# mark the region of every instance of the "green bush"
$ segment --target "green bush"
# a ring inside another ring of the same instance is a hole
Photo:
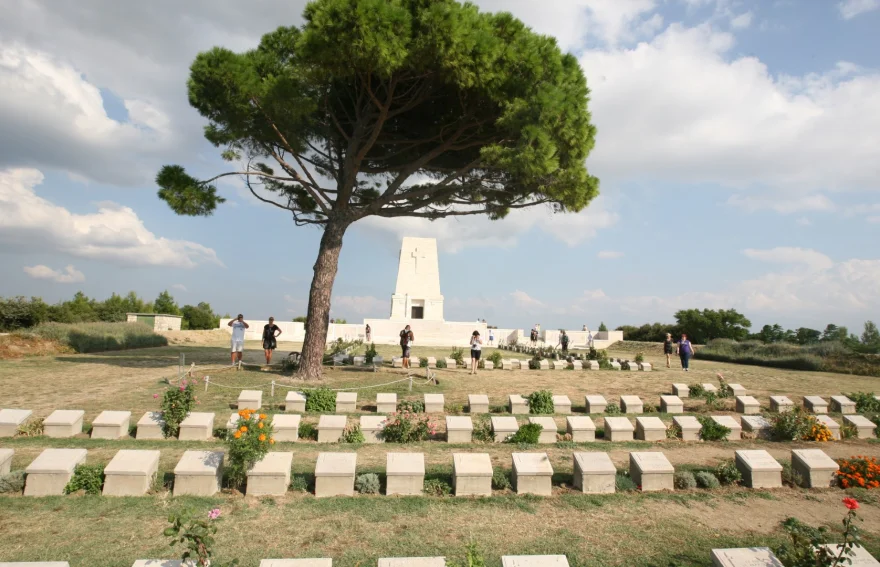
[[[495,369],[500,367],[502,361],[502,357],[501,353],[496,350],[492,354],[485,358],[492,362]]]
[[[427,368],[428,364],[428,360],[427,357],[420,357],[419,360],[419,367],[422,368]]]
[[[772,424],[772,434],[774,439],[778,441],[798,441],[803,439],[809,435],[815,419],[801,407],[794,407],[789,411],[778,413],[771,418]]]
[[[658,409],[656,405],[649,403],[645,403],[643,406],[643,413],[658,413]]]
[[[308,492],[308,488],[309,488],[307,479],[301,475],[293,475],[291,478],[290,489],[291,491],[300,492]]]
[[[697,418],[701,425],[700,436],[702,440],[713,441],[724,440],[731,432],[730,428],[723,426],[710,417],[704,416],[699,416]]]
[[[424,441],[436,432],[436,424],[433,423],[428,416],[405,411],[399,411],[389,416],[382,431],[382,437],[386,442],[395,443],[410,443]]]
[[[624,492],[637,491],[638,487],[626,471],[618,471],[615,477],[615,486],[616,492]]]
[[[343,443],[356,444],[361,444],[365,442],[365,438],[359,424],[346,425],[341,440]]]
[[[148,325],[141,323],[102,323],[76,323],[72,324],[58,323],[43,323],[27,331],[30,334],[68,346],[78,353],[85,353],[168,346],[167,338],[154,332]]]
[[[355,488],[359,494],[378,494],[380,491],[380,480],[378,475],[374,473],[366,473],[358,476],[355,482]]]
[[[318,432],[314,424],[301,422],[298,431],[298,436],[300,440],[311,440],[316,441],[318,437]]]
[[[433,496],[448,496],[452,493],[452,488],[450,484],[440,479],[426,479],[424,482],[424,491],[426,495]]]
[[[618,404],[614,403],[607,403],[604,413],[608,415],[621,415],[622,411]]]
[[[441,358],[437,360],[436,364],[436,368],[440,369],[444,369],[447,368],[447,364],[445,358]]]
[[[482,416],[475,419],[473,423],[474,427],[472,434],[472,439],[477,442],[489,443],[494,442],[494,434],[493,432],[490,418],[486,416]]]
[[[306,402],[305,407],[307,412],[325,413],[334,413],[336,408],[336,392],[326,388],[316,388],[318,389],[306,390],[302,393],[306,396]]]
[[[101,465],[77,465],[71,479],[64,488],[64,494],[70,494],[82,490],[87,494],[94,495],[100,495],[102,491],[104,476],[104,467]]]
[[[464,366],[464,350],[459,347],[454,347],[451,352],[449,358],[455,360],[458,366]]]
[[[506,442],[514,444],[525,444],[530,445],[537,444],[543,429],[540,424],[529,423],[527,424],[521,425],[516,433],[506,440]]]
[[[698,471],[694,476],[698,487],[706,489],[715,489],[720,487],[720,481],[711,471]]]
[[[493,489],[501,490],[511,489],[510,475],[507,470],[500,468],[493,468],[492,485]]]
[[[868,413],[880,413],[880,400],[876,400],[874,392],[867,393],[861,392],[847,394],[848,398],[855,402],[857,413],[863,414]]]
[[[475,542],[470,542],[466,547],[465,556],[463,560],[451,558],[446,558],[446,567],[485,567],[485,560],[481,552]]]
[[[405,412],[420,413],[424,413],[425,409],[424,401],[420,400],[404,400],[398,403],[398,411]]]
[[[23,491],[25,483],[25,474],[23,470],[17,470],[4,475],[0,476],[0,493],[8,494],[13,493],[20,493]]]
[[[638,352],[635,356],[634,358],[634,362],[638,364],[640,364],[644,362],[644,356],[642,352]]]
[[[160,408],[162,415],[163,425],[162,423],[163,435],[167,438],[178,437],[180,424],[194,408],[196,400],[195,395],[195,380],[188,381],[184,380],[178,385],[169,385],[164,392]]]
[[[376,348],[374,343],[370,343],[369,347],[365,350],[365,364],[372,364],[375,357],[378,356],[378,352]]]
[[[697,482],[693,473],[685,470],[675,472],[674,477],[674,487],[677,489],[693,489],[697,487]]]
[[[742,474],[736,466],[734,460],[726,460],[717,466],[713,472],[722,485],[727,485],[736,484],[742,480]]]
[[[540,390],[530,394],[526,397],[530,409],[530,413],[535,414],[554,414],[553,393],[548,390]]]
[[[703,398],[706,393],[704,386],[698,383],[696,384],[692,384],[688,386],[689,394],[691,398]]]
[[[268,453],[270,446],[274,444],[272,421],[266,421],[267,415],[255,410],[239,410],[236,428],[226,432],[226,440],[227,448],[224,463],[224,473],[231,487],[242,490],[247,480],[247,472]]]

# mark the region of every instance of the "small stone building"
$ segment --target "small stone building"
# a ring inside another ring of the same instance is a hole
[[[127,323],[142,323],[147,325],[155,331],[177,331],[181,330],[182,317],[177,315],[173,315],[150,313],[127,313]]]

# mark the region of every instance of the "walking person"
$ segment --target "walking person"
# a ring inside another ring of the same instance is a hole
[[[414,335],[411,329],[410,325],[406,325],[404,329],[400,333],[400,345],[402,349],[402,367],[406,369],[410,368],[411,347],[414,340]]]
[[[243,319],[243,314],[238,314],[236,318],[228,322],[228,326],[232,328],[231,347],[231,359],[233,367],[236,363],[236,362],[241,363],[243,354],[243,348],[245,337],[245,331],[250,327]]]
[[[695,352],[694,347],[688,339],[686,333],[682,333],[681,338],[678,344],[678,353],[681,361],[682,367],[685,372],[689,372],[689,361],[693,356]]]
[[[276,338],[282,334],[282,332],[278,326],[274,323],[274,317],[269,316],[268,324],[264,325],[262,340],[262,344],[266,361],[266,365],[270,365],[273,352],[277,347],[277,343]]]
[[[664,343],[663,342],[664,353],[666,357],[666,367],[671,369],[671,357],[673,353],[674,349],[674,342],[671,333],[667,333]]]
[[[537,330],[533,327],[531,330],[530,334],[530,338],[531,346],[534,347],[537,345],[537,341],[538,335]]]
[[[493,329],[489,329],[488,334],[488,342],[487,346],[494,346],[494,331]]]
[[[470,342],[471,350],[471,370],[470,374],[472,375],[476,374],[477,369],[481,354],[482,341],[479,333],[476,329],[472,335]]]
[[[371,328],[369,324],[366,324],[365,330],[365,334],[366,342],[370,343],[372,339],[371,336]]]

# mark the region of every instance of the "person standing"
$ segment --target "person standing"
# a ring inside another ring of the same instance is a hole
[[[568,352],[569,338],[565,330],[561,330],[560,343],[562,350],[564,354]]]
[[[481,354],[482,341],[479,333],[476,329],[472,335],[470,342],[471,350],[471,366],[472,366],[470,374],[472,375],[476,374],[477,369]]]
[[[537,330],[533,327],[530,333],[530,338],[531,346],[534,347],[537,345],[537,341],[538,335]]]
[[[682,333],[681,338],[678,344],[678,352],[681,362],[683,370],[687,372],[689,371],[689,362],[695,352],[694,347],[688,339],[686,333]]]
[[[241,363],[243,354],[243,348],[245,337],[245,331],[250,327],[243,319],[243,315],[238,313],[237,317],[229,322],[228,326],[232,328],[231,347],[231,355],[232,365],[236,365],[236,362]]]
[[[488,334],[488,342],[487,346],[494,346],[494,331],[493,329],[489,329]]]
[[[366,342],[369,343],[371,342],[371,328],[369,324],[366,324],[365,331]]]
[[[664,343],[663,342],[664,353],[666,357],[666,364],[667,368],[671,368],[671,357],[673,353],[674,349],[674,342],[671,333],[667,333]]]
[[[414,340],[414,335],[411,329],[410,325],[406,325],[404,329],[400,333],[400,345],[402,349],[402,367],[408,369],[410,368],[411,347]]]
[[[268,324],[264,325],[262,340],[262,344],[266,361],[266,365],[270,365],[273,351],[276,349],[277,345],[276,339],[282,332],[278,326],[274,322],[274,317],[269,316]]]

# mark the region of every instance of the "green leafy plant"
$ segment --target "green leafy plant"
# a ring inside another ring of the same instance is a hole
[[[419,367],[422,368],[427,368],[428,364],[428,360],[427,357],[420,357],[419,360]]]
[[[376,344],[371,342],[367,348],[365,352],[365,364],[372,364],[375,357],[379,355],[375,345]]]
[[[742,480],[742,474],[736,466],[735,461],[731,459],[724,461],[717,465],[714,471],[715,476],[716,476],[722,485],[730,485],[738,483]]]
[[[863,392],[848,393],[845,395],[856,404],[856,412],[862,414],[868,413],[872,414],[876,414],[880,413],[880,400],[876,399],[874,392],[867,393]]]
[[[467,544],[465,551],[465,556],[463,560],[446,558],[446,567],[485,567],[485,560],[475,541]]]
[[[169,520],[170,526],[164,530],[163,535],[171,538],[170,547],[182,546],[181,560],[186,564],[190,564],[199,567],[233,567],[239,564],[237,559],[227,564],[221,564],[214,559],[213,547],[215,543],[214,536],[217,532],[216,521],[221,512],[219,508],[214,508],[208,514],[208,520],[196,520],[188,516],[176,515],[170,515]]]
[[[640,364],[644,362],[644,356],[642,352],[638,352],[635,356],[634,358],[634,362],[638,364]]]
[[[698,416],[697,419],[701,425],[700,438],[707,441],[714,441],[723,440],[727,438],[731,431],[731,429],[720,424],[710,417],[704,416]]]
[[[773,438],[779,441],[796,441],[805,439],[811,432],[812,426],[816,422],[815,418],[800,407],[794,407],[789,411],[777,413],[771,417],[772,427],[771,431]]]
[[[343,443],[357,444],[361,444],[365,442],[365,438],[359,424],[350,424],[344,430],[341,439]]]
[[[720,487],[720,481],[711,471],[699,471],[694,474],[694,476],[698,487],[705,489],[715,489]]]
[[[706,408],[710,410],[718,410],[722,408],[722,403],[718,394],[714,392],[705,392],[703,395],[706,404]]]
[[[510,474],[507,470],[500,468],[493,468],[492,485],[493,489],[500,490],[506,490],[511,488]]]
[[[656,405],[649,403],[645,403],[643,406],[643,413],[657,413],[658,409]]]
[[[238,411],[238,421],[235,428],[227,431],[226,439],[227,449],[224,466],[225,474],[230,486],[242,490],[247,480],[247,471],[265,456],[274,443],[272,422],[267,420],[267,415],[254,410],[245,410]]]
[[[494,442],[494,434],[493,432],[490,418],[486,416],[480,416],[473,421],[472,439],[477,442],[488,443]]]
[[[436,364],[436,368],[440,369],[444,369],[447,368],[447,364],[445,358],[441,358],[437,360]]]
[[[44,426],[44,418],[33,418],[26,421],[19,426],[17,430],[17,434],[26,437],[40,436],[43,434]]]
[[[74,473],[71,479],[64,488],[64,494],[70,494],[82,490],[87,494],[94,495],[101,495],[104,479],[104,467],[101,465],[77,465],[74,470]]]
[[[459,347],[454,347],[451,352],[449,358],[455,360],[458,366],[464,366],[464,350]]]
[[[674,421],[666,428],[666,439],[678,439],[681,437],[682,433],[681,427]]]
[[[192,410],[195,405],[196,400],[195,393],[195,380],[184,380],[178,385],[169,385],[166,389],[163,395],[161,405],[163,435],[167,438],[171,438],[176,437],[179,433],[180,424]]]
[[[493,363],[494,368],[500,368],[501,364],[503,358],[501,352],[495,351],[490,355],[485,358]]]
[[[615,477],[615,488],[617,492],[626,492],[637,491],[638,487],[634,481],[626,471],[618,471]]]
[[[673,480],[675,489],[693,489],[697,487],[697,482],[693,473],[685,470],[686,471],[679,471],[675,472]]]
[[[23,491],[25,483],[25,474],[23,470],[17,470],[4,475],[0,476],[0,493],[6,494],[19,493]]]
[[[432,479],[426,479],[423,486],[425,494],[431,496],[448,496],[452,493],[452,488],[450,484],[443,480],[434,478]]]
[[[316,441],[318,437],[318,433],[317,429],[314,424],[301,422],[298,431],[298,435],[299,439],[304,440],[311,440]]]
[[[530,445],[537,444],[539,440],[541,432],[544,428],[539,424],[529,423],[520,426],[516,433],[509,437],[505,442],[516,444],[525,444]]]
[[[420,413],[424,413],[425,409],[424,401],[420,400],[401,400],[398,405],[398,411],[403,412]]]
[[[619,415],[623,412],[618,404],[612,402],[607,404],[604,413],[607,415]]]
[[[297,492],[308,492],[308,480],[304,476],[300,475],[295,475],[291,477],[290,490]]]
[[[790,540],[773,550],[775,554],[785,567],[834,567],[852,564],[856,546],[860,545],[861,541],[859,529],[855,521],[862,521],[856,512],[860,504],[853,498],[844,498],[843,503],[848,511],[842,522],[843,530],[841,543],[829,545],[829,530],[825,526],[814,528],[795,518],[788,518],[782,522],[782,528],[789,535]]]
[[[331,413],[335,412],[336,404],[336,393],[327,388],[316,388],[318,389],[305,390],[303,393],[306,398],[305,408],[307,412],[326,413]]]
[[[405,410],[392,413],[386,421],[382,434],[383,439],[387,442],[394,443],[410,443],[424,441],[437,432],[437,425],[427,416],[418,414]]]
[[[548,390],[540,390],[532,393],[527,396],[526,399],[529,405],[530,413],[535,414],[554,414],[553,393]]]
[[[358,476],[355,482],[355,488],[359,494],[378,494],[380,491],[380,480],[378,475],[374,473],[366,473]]]

